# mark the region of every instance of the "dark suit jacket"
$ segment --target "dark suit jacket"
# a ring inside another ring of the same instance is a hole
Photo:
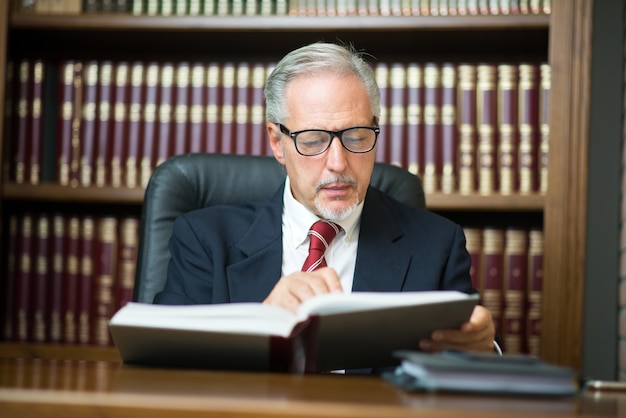
[[[168,304],[190,304],[262,301],[270,292],[281,276],[283,185],[270,199],[237,206],[213,206],[186,214],[176,220],[170,244],[171,260],[169,264],[167,281],[164,290],[155,296],[155,303]],[[457,290],[474,294],[469,273],[471,259],[465,247],[465,239],[461,227],[438,215],[423,209],[416,209],[400,203],[375,188],[369,187],[362,214],[353,287],[353,291],[390,291]]]

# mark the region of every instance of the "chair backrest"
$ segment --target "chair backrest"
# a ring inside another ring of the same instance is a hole
[[[170,256],[168,245],[174,220],[180,215],[193,210],[217,204],[234,204],[263,199],[272,195],[284,180],[285,176],[284,168],[273,157],[229,154],[199,154],[178,155],[170,158],[155,169],[146,188],[142,212],[133,300],[138,302],[152,303],[155,294],[164,288]],[[386,192],[398,200],[416,207],[425,207],[425,198],[420,179],[400,167],[376,162],[371,180],[372,185]]]

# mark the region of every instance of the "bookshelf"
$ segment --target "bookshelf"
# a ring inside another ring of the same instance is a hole
[[[545,236],[541,355],[545,360],[575,367],[581,365],[584,268],[587,131],[590,41],[591,0],[553,0],[551,15],[469,16],[297,16],[190,17],[136,16],[128,14],[43,15],[20,13],[7,4],[0,9],[0,79],[4,79],[7,57],[40,57],[46,59],[136,59],[205,60],[209,57],[234,60],[241,59],[276,60],[293,48],[316,40],[347,41],[374,54],[381,61],[416,59],[421,61],[438,60],[504,61],[547,60],[552,68],[550,116],[550,155],[560,157],[549,159],[549,188],[546,194],[484,196],[435,193],[426,196],[429,209],[468,218],[496,213],[500,218],[541,217]],[[105,205],[119,211],[139,212],[144,192],[141,188],[89,187],[69,187],[43,183],[38,185],[16,184],[3,177],[0,195],[0,212],[4,220],[7,206],[78,206],[86,210],[92,204]],[[3,230],[0,253],[8,250],[7,233]],[[4,97],[4,86],[0,82],[0,97]]]

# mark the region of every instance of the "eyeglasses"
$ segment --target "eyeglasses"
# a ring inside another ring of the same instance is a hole
[[[370,151],[374,148],[380,131],[379,127],[353,127],[337,131],[333,131],[314,129],[304,130],[293,132],[280,123],[276,123],[279,127],[281,132],[287,135],[293,140],[298,153],[304,156],[312,156],[321,154],[327,150],[330,146],[334,137],[338,137],[343,147],[349,151],[355,153],[366,153]]]

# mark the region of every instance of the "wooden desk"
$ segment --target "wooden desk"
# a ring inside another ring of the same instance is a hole
[[[365,377],[338,375],[298,375],[174,370],[133,367],[115,362],[10,358],[0,358],[0,417],[137,417],[151,418],[188,416],[195,417],[315,417],[457,417],[469,418],[510,417],[609,417],[626,416],[626,395],[614,394],[588,395],[564,399],[545,399],[514,397],[443,395],[406,393],[378,377]]]

